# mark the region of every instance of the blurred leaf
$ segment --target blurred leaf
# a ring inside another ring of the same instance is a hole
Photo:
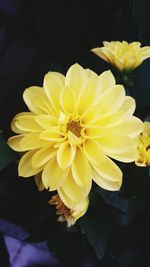
[[[126,196],[121,192],[120,191],[116,192],[113,192],[107,191],[99,187],[96,187],[96,192],[103,198],[104,202],[108,204],[111,208],[112,216],[119,226],[126,225],[135,217],[136,211],[136,203],[135,198],[130,197]]]
[[[10,149],[6,142],[1,133],[0,134],[0,171],[1,171],[9,164],[15,161],[15,159],[16,161],[18,157],[17,153],[16,153]]]
[[[135,217],[137,213],[137,208],[136,201],[135,199],[131,199],[128,206],[129,206],[127,212],[125,212],[125,213],[115,209],[112,210],[113,217],[116,222],[119,226],[127,226]]]
[[[129,203],[128,199],[123,196],[120,191],[116,192],[113,192],[107,191],[97,186],[96,188],[96,192],[104,199],[105,203],[106,203],[111,206],[125,213],[125,211],[126,213],[129,207]]]
[[[107,210],[107,206],[103,207],[99,207],[102,205],[99,205],[101,203],[98,203],[98,206],[97,208],[95,207],[91,215],[90,216],[86,215],[81,218],[79,222],[80,228],[81,228],[81,232],[86,235],[87,239],[94,249],[99,260],[101,260],[103,257],[108,247],[108,243],[112,232],[113,222],[112,224],[111,213],[110,215],[108,208]]]

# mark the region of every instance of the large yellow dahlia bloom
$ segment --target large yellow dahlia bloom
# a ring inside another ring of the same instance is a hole
[[[139,136],[137,142],[138,140],[138,144],[137,148],[138,154],[137,158],[135,162],[137,166],[139,166],[143,167],[150,166],[150,122],[144,122],[144,127],[143,131]]]
[[[103,43],[104,47],[99,47],[92,49],[93,52],[101,58],[113,65],[118,69],[122,71],[125,70],[129,71],[134,69],[140,65],[144,60],[150,57],[150,46],[141,47],[141,43],[139,42],[135,42],[129,43],[125,41],[119,42],[121,41],[113,41],[109,42],[105,41]]]
[[[110,190],[119,190],[122,182],[122,173],[120,169],[110,158],[125,162],[131,162],[135,160],[136,152],[135,138],[140,134],[143,125],[141,121],[132,115],[135,109],[135,102],[133,98],[125,95],[125,91],[123,85],[116,85],[114,77],[110,71],[106,71],[99,76],[95,73],[87,69],[83,69],[80,65],[76,64],[69,68],[66,77],[59,73],[54,72],[50,72],[45,75],[44,80],[43,87],[34,86],[30,87],[24,91],[23,98],[30,111],[21,113],[16,115],[12,122],[12,130],[18,134],[10,138],[8,142],[11,148],[20,152],[25,152],[19,163],[19,176],[28,177],[41,172],[43,185],[51,191],[57,190],[59,195],[66,206],[72,209],[84,200],[88,195],[91,189],[92,179],[101,187]]]

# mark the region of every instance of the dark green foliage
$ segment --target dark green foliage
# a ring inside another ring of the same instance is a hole
[[[92,246],[94,249],[99,260],[101,260],[105,254],[106,250],[107,251],[113,227],[113,223],[112,219],[111,214],[109,211],[108,207],[99,201],[95,204],[97,205],[92,206],[88,213],[84,217],[80,219],[79,223],[81,231],[86,237],[88,241]]]
[[[2,135],[2,133],[0,133],[0,171],[1,171],[9,164],[13,162],[18,159],[18,157],[17,153],[16,153],[12,150],[11,149],[7,144],[5,140]]]

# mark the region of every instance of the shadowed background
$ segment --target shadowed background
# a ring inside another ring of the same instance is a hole
[[[150,27],[150,4],[148,0],[128,0],[84,0],[80,1],[58,0],[53,1],[47,0],[0,0],[0,109],[1,119],[0,127],[5,138],[11,135],[10,122],[15,113],[27,110],[21,96],[26,87],[33,85],[41,85],[45,73],[51,70],[59,71],[65,73],[70,65],[76,62],[99,73],[112,67],[100,59],[89,51],[94,47],[102,45],[102,41],[122,40],[133,41],[141,41],[143,45],[150,45],[149,33]],[[25,180],[17,177],[17,167],[12,164],[1,172],[0,179],[0,229],[1,233],[0,240],[0,266],[22,267],[41,266],[58,266],[58,261],[51,255],[45,243],[34,244],[30,242],[40,242],[50,239],[49,244],[50,249],[57,250],[57,245],[53,245],[55,239],[60,243],[60,237],[51,235],[49,222],[53,215],[47,206],[48,194],[37,192],[33,179]],[[114,234],[115,244],[113,248],[113,257],[108,256],[106,252],[101,264],[93,260],[96,256],[92,250],[90,258],[86,255],[89,249],[83,242],[82,246],[84,255],[82,267],[98,266],[107,267],[146,267],[150,265],[149,254],[150,220],[149,216],[150,206],[143,196],[147,193],[144,186],[142,197],[139,188],[134,193],[139,194],[141,199],[139,211],[128,227],[121,229],[120,237]],[[137,113],[143,120],[150,111],[150,61],[146,60],[136,71],[137,80],[130,94],[135,97],[138,106]],[[77,266],[76,260],[70,265],[71,258],[74,254],[79,256],[74,247],[70,251],[70,259],[64,259],[61,250],[57,252],[62,262],[62,267],[69,266]],[[70,236],[66,241],[66,246],[69,251],[69,245]],[[136,182],[143,176],[141,169]],[[122,208],[122,200],[118,199],[118,205]],[[123,216],[123,222],[121,226],[127,224]],[[72,239],[78,241],[78,236]],[[32,256],[30,250],[32,245]],[[34,257],[39,259],[34,261]]]

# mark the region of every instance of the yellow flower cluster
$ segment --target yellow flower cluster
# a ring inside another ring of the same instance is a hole
[[[143,131],[140,135],[138,139],[138,146],[137,148],[138,152],[138,156],[136,161],[135,162],[137,166],[146,167],[146,166],[150,166],[150,123],[148,122],[144,122],[144,127]]]
[[[121,41],[113,41],[109,42],[105,41],[103,43],[103,47],[99,47],[92,49],[93,52],[101,58],[113,65],[119,70],[122,71],[124,70],[129,71],[133,70],[137,67],[146,59],[150,57],[150,46],[141,47],[141,43],[139,42],[135,42],[129,43],[125,41],[119,42]]]

